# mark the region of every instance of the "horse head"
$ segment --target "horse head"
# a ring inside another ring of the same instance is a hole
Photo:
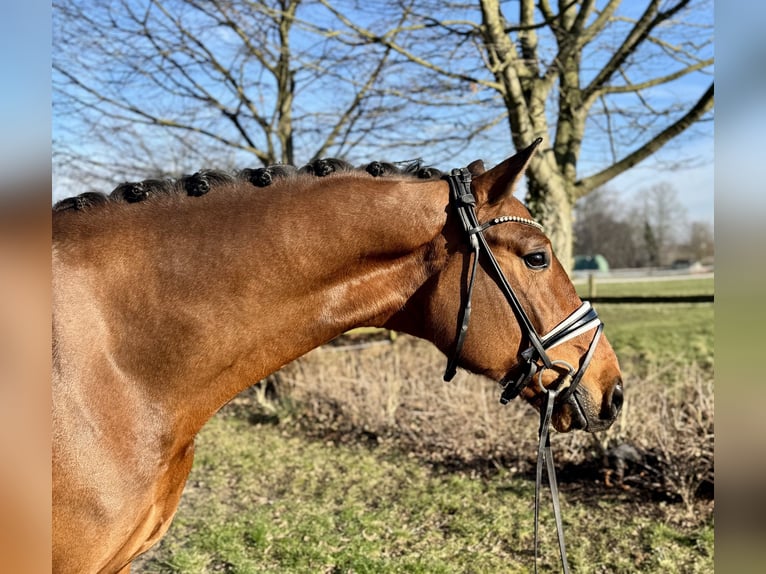
[[[390,321],[393,326],[433,341],[451,360],[444,378],[451,379],[456,365],[499,382],[505,387],[501,400],[505,402],[517,395],[540,409],[547,393],[554,391],[558,396],[553,410],[552,423],[561,433],[576,429],[595,431],[608,428],[618,415],[622,404],[622,383],[618,361],[606,337],[601,336],[602,324],[589,304],[581,301],[565,270],[555,255],[543,230],[513,193],[540,140],[487,172],[480,161],[453,175],[446,223],[431,252],[431,265],[437,270],[403,310]]]

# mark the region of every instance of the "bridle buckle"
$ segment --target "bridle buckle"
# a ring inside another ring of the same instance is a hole
[[[503,387],[500,398],[500,403],[504,405],[517,397],[533,378],[538,369],[537,362],[531,361],[526,363],[526,367],[515,381],[512,379],[508,380],[502,379],[499,384]]]

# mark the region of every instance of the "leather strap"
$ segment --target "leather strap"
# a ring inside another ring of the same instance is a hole
[[[538,573],[539,521],[540,493],[542,486],[542,478],[543,466],[547,468],[548,481],[551,494],[563,572],[565,574],[569,574],[569,570],[565,544],[559,494],[550,442],[550,424],[554,405],[558,394],[555,389],[545,390],[546,394],[545,408],[540,409],[541,416],[539,432],[539,440],[536,472],[534,518],[534,550],[535,554],[534,573]]]
[[[544,336],[540,336],[523,308],[492,252],[483,232],[491,226],[509,222],[515,222],[542,228],[537,222],[516,216],[499,217],[483,224],[479,224],[476,213],[476,200],[470,189],[471,173],[465,168],[455,170],[446,178],[450,188],[450,199],[456,210],[471,247],[470,275],[459,317],[459,328],[453,352],[448,361],[444,376],[445,381],[451,380],[456,373],[471,315],[471,302],[479,260],[483,253],[490,267],[490,271],[517,318],[522,331],[531,345],[520,354],[523,361],[523,370],[515,381],[503,380],[500,402],[504,404],[515,398],[537,375],[541,391],[546,397],[541,413],[536,473],[534,522],[535,572],[537,574],[538,558],[539,510],[543,468],[547,470],[557,530],[561,560],[564,574],[569,574],[559,498],[559,494],[550,442],[550,423],[557,397],[566,401],[578,386],[593,356],[603,330],[603,325],[594,309],[586,302],[563,320]],[[592,329],[596,331],[587,351],[582,358],[578,370],[562,360],[551,360],[546,351]],[[570,371],[559,380],[558,388],[545,388],[542,383],[542,373],[555,365],[564,366]]]
[[[461,308],[459,323],[460,325],[455,345],[454,351],[448,362],[443,379],[448,382],[455,376],[462,349],[469,324],[471,312],[471,299],[480,255],[478,242],[473,249],[473,257],[465,304]]]

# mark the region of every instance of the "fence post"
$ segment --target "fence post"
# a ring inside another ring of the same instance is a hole
[[[588,278],[588,298],[592,298],[596,296],[596,282],[594,273],[589,273]]]

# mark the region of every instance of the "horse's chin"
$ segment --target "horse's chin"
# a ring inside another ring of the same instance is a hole
[[[576,430],[589,430],[588,420],[574,397],[569,397],[571,398],[562,404],[556,406],[553,413],[551,421],[553,427],[559,432],[564,433]]]
[[[602,419],[598,416],[598,412],[594,407],[587,391],[580,387],[563,402],[555,406],[551,421],[552,425],[558,432],[566,433],[575,430],[583,430],[589,432],[594,432],[609,429],[615,418]]]
[[[587,389],[581,385],[564,400],[557,399],[551,418],[551,425],[557,432],[566,433],[577,430],[582,430],[588,432],[594,432],[608,429],[614,421],[614,417],[606,419],[599,417],[599,412]],[[544,397],[540,394],[534,394],[532,388],[528,387],[522,391],[521,396],[538,411],[544,408]],[[513,380],[518,377],[518,373],[507,374],[504,380]]]

